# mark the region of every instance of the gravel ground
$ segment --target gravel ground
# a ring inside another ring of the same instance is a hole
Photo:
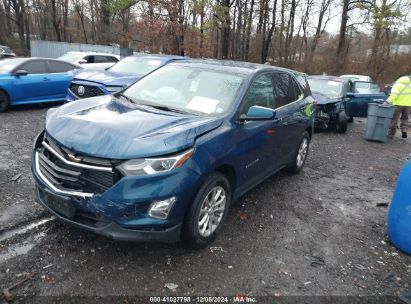
[[[411,287],[411,257],[399,251],[388,242],[386,235],[386,208],[375,205],[390,202],[397,176],[411,148],[411,142],[397,138],[384,144],[368,142],[363,139],[365,120],[356,120],[344,135],[328,132],[317,133],[313,139],[308,160],[303,171],[297,175],[282,173],[275,175],[241,198],[230,212],[224,229],[212,247],[196,251],[185,249],[180,245],[119,243],[69,226],[53,218],[34,203],[30,163],[32,140],[43,127],[47,108],[25,107],[0,114],[0,289],[9,286],[28,273],[37,272],[34,278],[12,291],[15,295],[26,296],[20,302],[30,302],[42,298],[32,296],[94,296],[227,295],[244,294],[253,295],[334,296],[395,296]]]

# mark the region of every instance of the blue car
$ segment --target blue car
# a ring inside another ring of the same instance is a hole
[[[84,71],[76,75],[71,84],[67,96],[67,101],[71,101],[79,99],[111,94],[118,92],[129,86],[147,74],[160,67],[172,62],[179,60],[187,59],[187,57],[167,55],[136,55],[127,57],[117,63],[105,71],[84,70]]]
[[[32,170],[36,183],[36,201],[57,217],[75,226],[119,240],[176,242],[181,239],[191,247],[201,248],[213,241],[221,229],[229,208],[233,201],[281,169],[296,173],[302,169],[306,159],[313,130],[313,99],[305,78],[290,70],[265,65],[225,61],[190,60],[170,64],[149,74],[122,92],[68,103],[58,108],[49,110],[44,131],[35,139],[33,154]]]
[[[353,82],[349,79],[340,77],[330,76],[309,76],[307,79],[317,104],[317,108],[315,120],[315,127],[319,129],[335,128],[338,133],[345,133],[347,129],[347,123],[353,121],[354,117],[367,117],[368,103],[383,103],[386,98],[385,93],[381,92],[378,85],[371,82],[357,81]]]
[[[25,104],[42,103],[60,101],[64,101],[66,96],[68,87],[73,77],[73,70],[81,69],[81,67],[65,62],[53,59],[37,58],[15,58],[13,59],[7,59],[0,61],[0,112],[4,112],[9,106]]]

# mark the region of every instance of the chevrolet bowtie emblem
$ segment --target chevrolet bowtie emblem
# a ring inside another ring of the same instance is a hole
[[[67,153],[68,157],[71,161],[79,162],[83,159],[81,158],[76,156],[76,155],[68,153],[68,155]]]

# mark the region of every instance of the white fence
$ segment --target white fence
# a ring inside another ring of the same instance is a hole
[[[38,57],[55,58],[59,57],[67,52],[72,51],[97,52],[106,53],[110,53],[120,55],[121,48],[107,45],[96,45],[76,43],[71,43],[50,41],[36,40],[30,40],[31,52],[31,57]]]

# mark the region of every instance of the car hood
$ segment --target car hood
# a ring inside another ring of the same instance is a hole
[[[106,86],[128,86],[140,79],[143,75],[130,74],[116,73],[108,71],[84,70],[75,75],[75,80],[86,81],[94,82],[103,84]]]
[[[315,99],[317,103],[317,104],[321,105],[322,104],[327,104],[339,102],[342,100],[342,97],[329,97],[319,92],[313,91],[312,90],[312,95]]]
[[[139,108],[131,104],[121,102],[113,96],[98,97],[72,102],[48,112],[46,120],[46,131],[52,138],[67,148],[77,153],[90,156],[114,159],[126,159],[157,156],[171,154],[192,147],[197,137],[218,127],[222,124],[222,118],[187,115],[162,111],[150,108],[145,109]]]

